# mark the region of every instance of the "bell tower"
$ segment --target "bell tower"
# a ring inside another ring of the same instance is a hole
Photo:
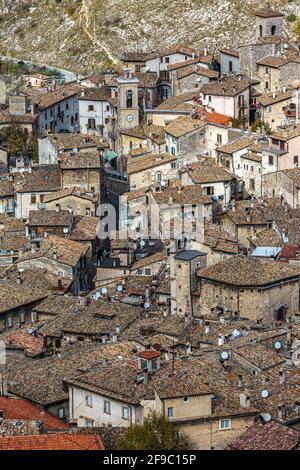
[[[283,14],[280,12],[272,10],[269,3],[267,1],[265,8],[255,12],[256,20],[256,39],[274,36],[282,36],[283,30]]]
[[[138,87],[139,81],[137,77],[132,77],[131,69],[125,68],[123,77],[117,77],[118,91],[118,127],[121,129],[127,129],[139,126],[139,116],[138,93]]]

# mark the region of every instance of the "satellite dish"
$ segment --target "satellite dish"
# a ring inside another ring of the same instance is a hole
[[[101,295],[100,292],[96,292],[96,293],[93,297],[94,300],[96,300],[100,299]]]
[[[66,226],[63,230],[64,233],[68,233],[69,231],[69,230]]]
[[[150,308],[150,303],[146,302],[144,305],[145,310],[146,309]]]
[[[229,355],[227,351],[223,351],[221,354],[221,358],[224,362],[225,361],[229,358]]]
[[[281,348],[281,344],[280,341],[276,341],[274,347],[275,345],[275,349],[278,350]]]
[[[145,246],[145,241],[143,240],[140,241],[140,246],[143,247]]]
[[[240,333],[239,330],[235,329],[234,329],[232,333],[232,334],[236,339],[239,335],[240,337]]]
[[[103,287],[101,290],[102,295],[103,294],[107,294],[108,290],[107,292],[107,288]]]
[[[262,413],[261,416],[265,422],[270,422],[271,420],[271,415],[267,413]]]
[[[117,287],[117,291],[120,292],[124,291],[123,290],[123,286],[122,285],[118,285]]]
[[[21,273],[25,271],[25,268],[23,267],[19,267],[18,272]]]
[[[165,181],[161,181],[160,185],[163,187],[165,187],[166,184]]]
[[[264,389],[261,393],[261,396],[264,398],[266,398],[270,395],[269,394],[268,390]]]

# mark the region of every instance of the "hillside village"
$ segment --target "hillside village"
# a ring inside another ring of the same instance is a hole
[[[140,424],[154,411],[165,415],[179,433],[187,439],[191,450],[299,450],[300,420],[300,39],[285,34],[283,13],[265,2],[255,13],[255,40],[235,48],[214,50],[208,45],[202,49],[182,44],[152,52],[124,50],[117,65],[67,81],[52,73],[25,73],[18,76],[18,87],[13,93],[4,78],[0,82],[0,449],[112,449],[117,436]]]

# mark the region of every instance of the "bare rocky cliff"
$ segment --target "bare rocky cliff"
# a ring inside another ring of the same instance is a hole
[[[257,0],[142,0],[42,0],[35,1],[21,0],[0,0],[0,54],[35,60],[55,66],[68,67],[76,71],[89,70],[115,61],[123,50],[153,50],[170,46],[179,43],[191,44],[201,47],[208,45],[210,49],[221,47],[235,47],[254,38],[255,24],[254,10],[262,7],[264,2]],[[299,2],[295,0],[270,0],[271,7],[278,8],[288,16],[292,13],[300,14]],[[285,21],[286,33],[292,30],[292,21]]]

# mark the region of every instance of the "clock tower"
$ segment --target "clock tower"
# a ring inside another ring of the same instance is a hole
[[[139,82],[138,78],[132,76],[130,68],[124,69],[124,73],[123,77],[117,77],[118,91],[118,125],[119,129],[123,130],[139,126],[139,116],[138,93],[138,86]]]

